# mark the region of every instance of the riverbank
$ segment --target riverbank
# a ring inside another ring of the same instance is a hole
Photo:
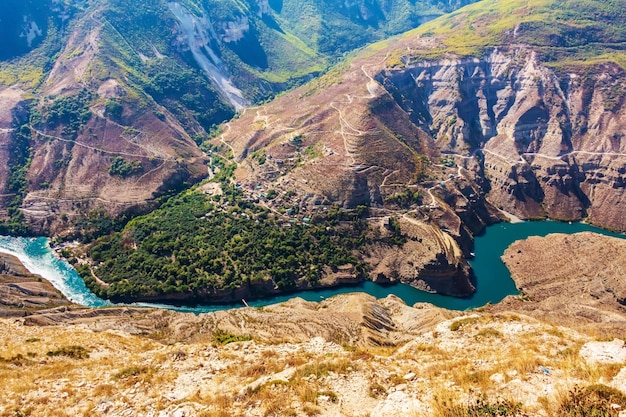
[[[474,258],[469,261],[476,278],[476,293],[467,298],[457,298],[424,292],[406,284],[379,285],[367,280],[354,285],[320,290],[304,291],[252,301],[246,300],[250,306],[261,307],[299,297],[309,301],[319,301],[340,294],[355,292],[364,292],[378,298],[394,295],[400,298],[408,305],[419,303],[428,303],[451,310],[464,310],[498,303],[507,296],[519,294],[507,268],[500,259],[507,247],[515,241],[532,236],[544,236],[550,233],[563,233],[570,234],[585,231],[622,238],[626,236],[581,223],[572,224],[552,221],[542,222],[500,223],[488,227],[483,234],[475,238]],[[100,299],[88,290],[78,273],[66,262],[56,258],[48,245],[47,239],[41,238],[35,239],[0,237],[0,251],[9,252],[18,258],[30,271],[46,278],[70,300],[79,304],[91,307],[111,305],[108,301]],[[186,312],[201,313],[241,307],[243,303],[238,299],[235,303],[218,305],[169,305],[153,299],[150,303],[135,303],[139,306],[171,309]]]
[[[24,316],[31,313],[46,309],[72,305],[71,302],[47,280],[38,275],[33,274],[25,268],[17,257],[4,253],[0,253],[0,317],[7,317]]]

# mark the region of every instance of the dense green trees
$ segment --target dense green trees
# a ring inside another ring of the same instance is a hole
[[[23,113],[21,118],[16,118],[13,125],[15,129],[12,134],[12,141],[10,145],[9,158],[7,162],[9,170],[6,186],[7,191],[13,195],[7,206],[8,221],[0,222],[0,234],[11,234],[22,235],[30,233],[24,220],[24,216],[20,209],[21,204],[28,190],[28,182],[26,176],[32,157],[32,149],[30,145],[31,130],[28,126],[30,119],[30,106],[28,105],[21,109]]]
[[[59,97],[52,102],[44,111],[46,125],[51,128],[55,128],[61,124],[63,127],[63,133],[67,136],[72,139],[76,138],[80,130],[84,125],[92,116],[89,106],[94,98],[94,93],[86,89],[82,89],[79,93],[75,95]]]
[[[139,173],[143,171],[143,166],[140,160],[134,160],[129,162],[120,156],[116,156],[113,160],[108,172],[113,176],[118,176],[124,178]]]
[[[314,285],[322,276],[323,267],[335,268],[347,264],[354,264],[362,274],[365,268],[355,250],[366,242],[367,227],[358,218],[359,212],[348,213],[338,210],[311,220],[311,225],[293,220],[277,217],[266,209],[244,201],[239,191],[224,182],[224,195],[211,197],[194,190],[190,190],[172,198],[155,212],[134,219],[121,231],[99,239],[90,247],[89,254],[96,264],[95,272],[99,278],[111,284],[107,289],[94,283],[88,268],[81,271],[89,286],[99,295],[115,299],[130,299],[174,293],[197,294],[216,290],[235,289],[259,281],[273,280],[279,290],[295,289],[303,280]]]

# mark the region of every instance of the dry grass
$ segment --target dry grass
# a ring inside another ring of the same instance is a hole
[[[225,395],[218,395],[210,398],[210,409],[205,411],[201,413],[198,417],[232,417],[233,401],[231,396]]]
[[[482,400],[484,408],[499,405],[531,415],[560,416],[561,407],[574,385],[586,386],[611,381],[624,365],[587,365],[579,355],[582,344],[594,339],[516,315],[479,315],[442,322],[434,331],[415,336],[415,340],[399,348],[347,347],[326,352],[307,347],[307,343],[267,344],[256,341],[213,347],[213,340],[189,344],[164,345],[142,337],[110,332],[96,333],[79,328],[31,328],[9,324],[1,340],[0,380],[7,388],[0,416],[15,417],[15,410],[33,415],[59,415],[58,410],[73,416],[102,416],[101,404],[115,404],[115,398],[124,398],[124,406],[136,413],[158,413],[187,403],[199,406],[197,415],[212,417],[255,414],[261,416],[359,415],[361,407],[372,407],[403,386],[404,392],[417,397],[432,408],[428,416],[466,416],[495,414],[467,414],[478,411],[468,401]],[[550,394],[524,399],[525,404],[518,410],[514,403],[503,401],[523,392],[541,392],[542,380],[553,384]],[[88,357],[76,359],[69,355],[47,356],[47,352],[80,345],[90,352]],[[278,380],[267,379],[245,392],[243,388],[248,384],[290,368],[295,372]],[[108,413],[121,413],[122,409],[112,405]],[[348,412],[346,406],[351,400],[356,403]],[[452,330],[452,324],[461,321],[457,329]]]
[[[480,318],[476,317],[465,317],[467,318],[463,318],[453,321],[450,325],[450,330],[453,331],[458,331],[462,329],[464,327],[469,326],[478,322]]]

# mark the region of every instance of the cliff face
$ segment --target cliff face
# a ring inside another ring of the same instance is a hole
[[[488,198],[493,204],[522,217],[547,217],[571,220],[586,218],[602,226],[622,230],[626,229],[626,220],[620,214],[625,199],[623,175],[626,171],[626,143],[622,140],[626,113],[623,88],[626,73],[619,65],[607,63],[589,71],[557,72],[543,64],[533,48],[520,46],[514,49],[496,49],[481,59],[449,59],[409,65],[404,69],[383,71],[377,78],[387,89],[415,124],[430,133],[438,148],[444,153],[464,157],[475,155],[481,159],[482,171],[476,174],[486,178],[488,185]]]
[[[349,207],[368,204],[378,216],[393,215],[426,222],[453,239],[464,256],[471,254],[472,236],[500,217],[496,207],[524,218],[585,219],[608,228],[626,230],[626,220],[621,214],[625,200],[623,175],[626,171],[626,144],[621,140],[626,116],[624,85],[626,73],[619,65],[610,62],[588,66],[580,64],[563,67],[547,63],[543,50],[527,44],[491,48],[473,58],[444,54],[436,58],[423,58],[420,52],[439,42],[425,36],[405,36],[380,52],[373,48],[332,73],[263,107],[244,111],[239,119],[228,124],[214,145],[229,148],[238,163],[236,179],[252,198],[260,198],[272,189],[278,197],[266,203],[278,209],[297,206],[300,213],[321,212],[333,204]],[[441,260],[433,253],[408,267],[409,252],[417,253],[409,241],[398,258],[395,250],[370,256],[374,279],[402,281],[444,293],[462,295],[449,287],[450,266],[466,278],[456,288],[470,289],[469,272],[440,244]],[[430,267],[432,278],[441,273],[449,278],[427,282],[420,279]],[[404,225],[403,232],[408,237],[411,230]]]

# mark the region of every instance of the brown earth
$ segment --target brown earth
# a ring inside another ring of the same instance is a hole
[[[207,175],[206,158],[176,118],[163,107],[158,105],[145,96],[141,96],[112,71],[101,48],[103,43],[100,38],[103,22],[90,15],[77,22],[69,39],[43,83],[35,99],[32,93],[26,95],[19,85],[0,89],[0,156],[4,155],[3,160],[8,161],[7,149],[11,148],[14,138],[10,129],[15,121],[25,123],[28,119],[24,111],[24,103],[34,103],[34,107],[40,111],[50,104],[51,100],[73,95],[86,88],[98,95],[90,109],[92,116],[75,138],[63,132],[63,125],[54,128],[44,125],[37,127],[31,125],[33,155],[27,175],[29,188],[20,208],[34,231],[48,235],[72,233],[75,223],[86,219],[94,209],[113,217],[128,211],[145,211],[153,204],[155,197],[184,183],[197,181]],[[117,156],[129,161],[140,161],[143,167],[141,172],[125,178],[108,174],[111,163]],[[0,167],[0,220],[7,217],[3,209],[14,197],[6,194],[7,165]],[[105,104],[108,99],[117,99],[125,107],[121,117],[115,120],[105,115]],[[163,115],[157,118],[156,111]]]
[[[567,325],[596,332],[626,337],[626,281],[623,276],[626,271],[626,241],[589,232],[584,232],[571,235],[561,234],[552,234],[545,237],[533,237],[513,243],[505,252],[502,259],[511,272],[511,276],[522,293],[522,297],[510,297],[493,307],[494,311],[514,310],[561,325]]]

